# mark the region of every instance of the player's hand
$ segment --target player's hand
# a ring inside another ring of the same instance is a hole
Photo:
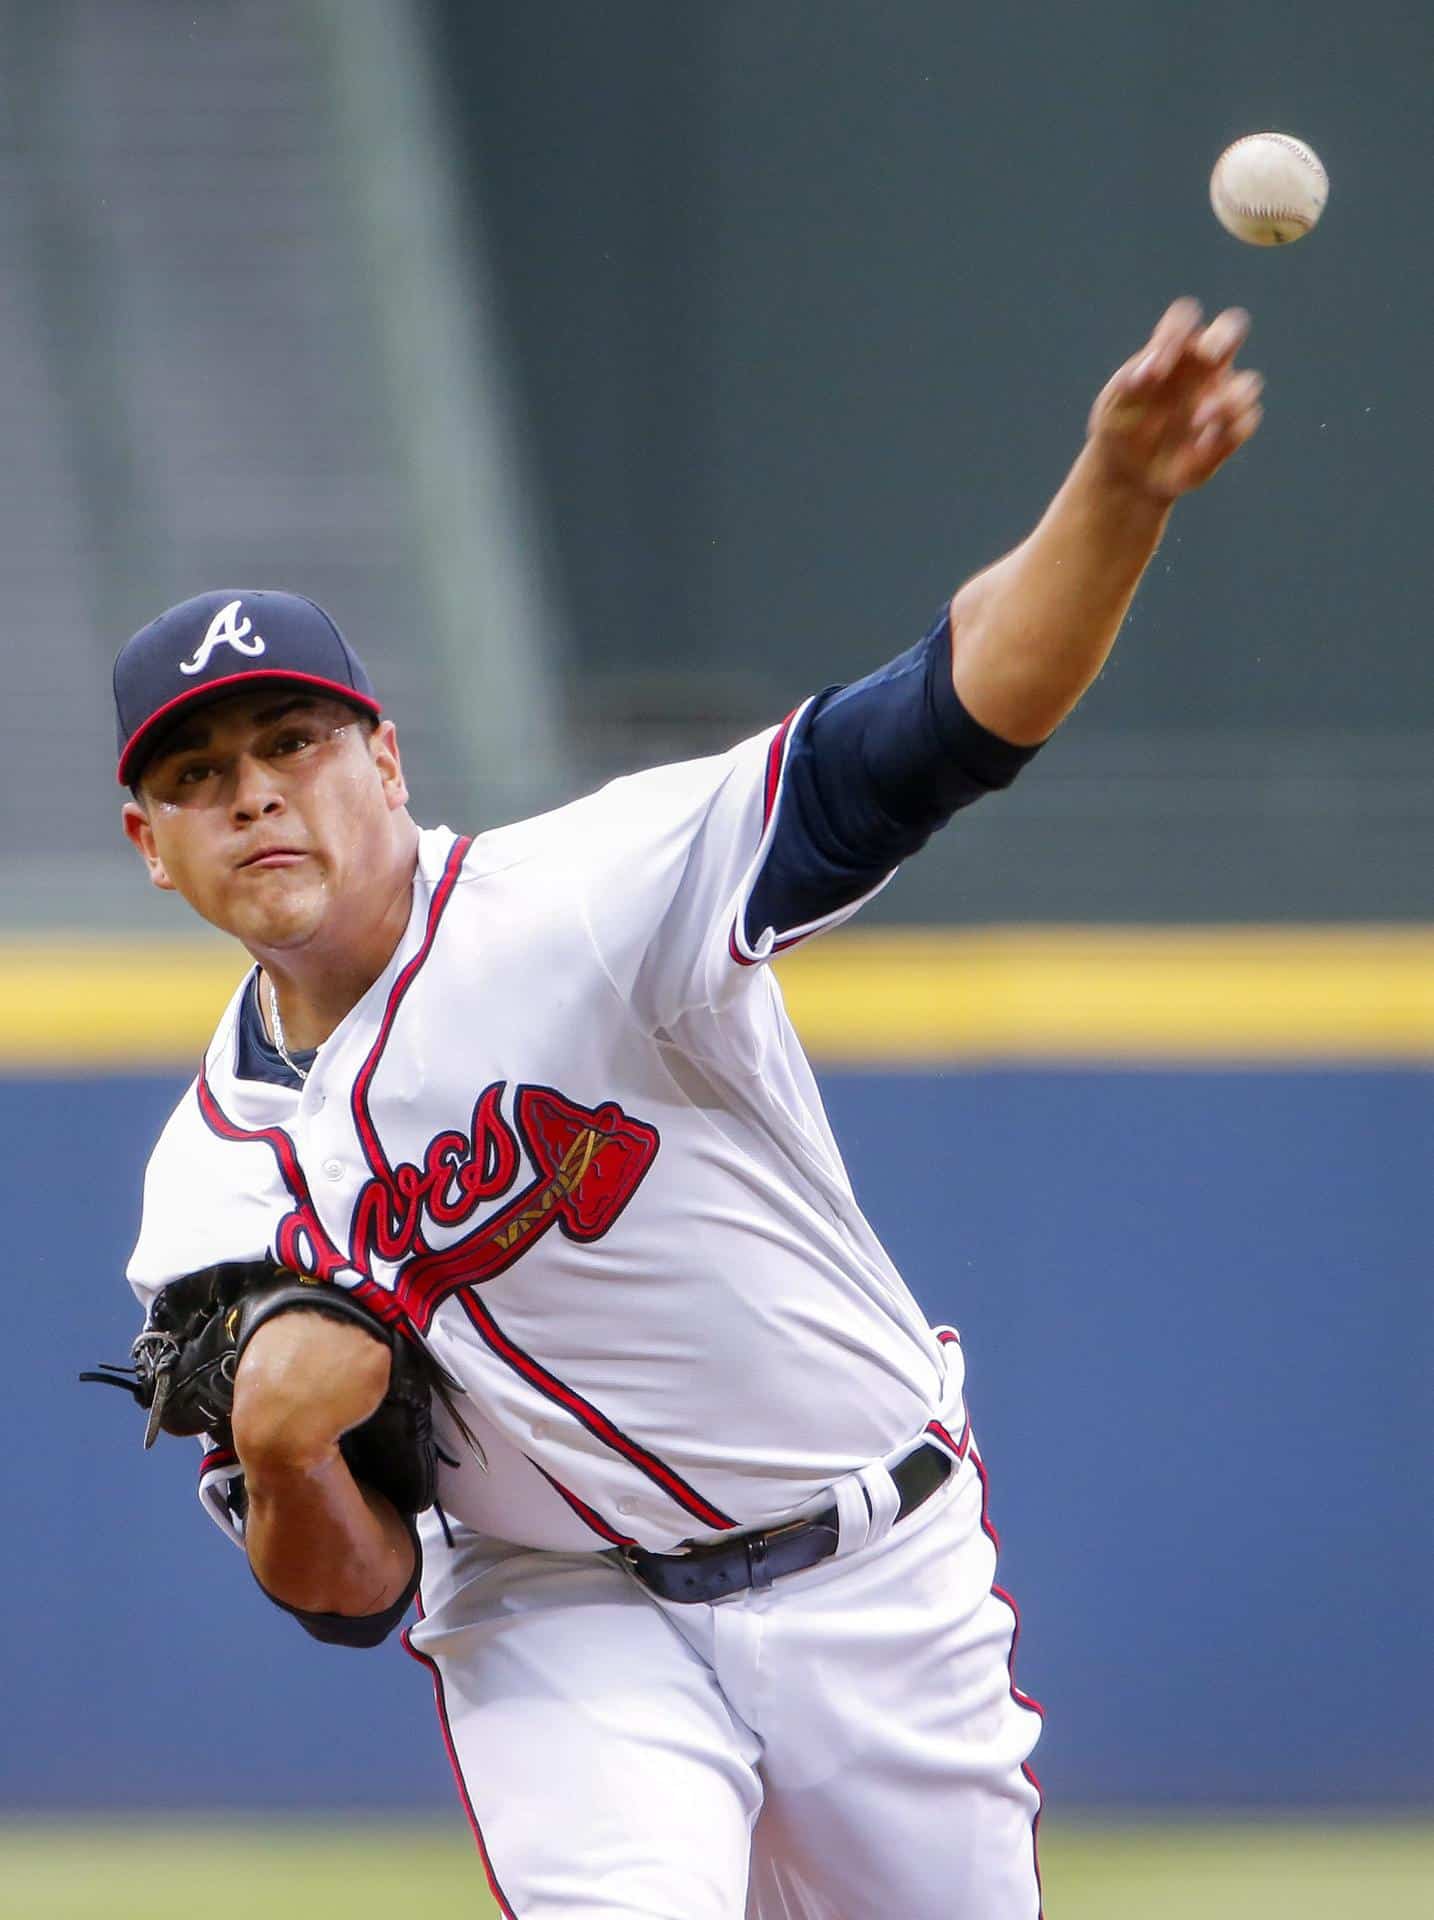
[[[303,1471],[333,1453],[341,1436],[369,1418],[383,1400],[390,1384],[391,1356],[388,1346],[359,1327],[316,1312],[285,1311],[259,1327],[246,1347],[235,1379],[232,1427],[236,1449],[247,1472],[260,1468]]]
[[[1256,431],[1263,415],[1258,399],[1264,383],[1257,372],[1235,369],[1233,362],[1249,331],[1249,315],[1240,308],[1226,309],[1205,326],[1199,303],[1184,297],[1168,307],[1147,344],[1115,373],[1093,405],[1088,428],[1089,446],[1110,476],[1154,499],[1169,502],[1205,483]]]

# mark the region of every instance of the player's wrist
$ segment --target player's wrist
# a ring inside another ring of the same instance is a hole
[[[232,1427],[235,1448],[247,1475],[314,1477],[341,1461],[339,1441],[352,1422],[349,1409],[309,1393],[295,1392],[293,1380],[275,1380],[265,1374],[247,1375],[241,1364],[235,1390]]]
[[[1096,506],[1127,524],[1133,524],[1157,537],[1179,495],[1160,484],[1150,464],[1132,455],[1122,436],[1111,433],[1094,424],[1076,463],[1073,477]]]
[[[243,1350],[235,1377],[233,1421],[236,1448],[245,1460],[246,1443],[266,1460],[307,1471],[334,1457],[341,1436],[367,1419],[385,1398],[391,1374],[391,1352],[384,1338],[317,1312],[288,1311],[259,1326]]]
[[[309,1485],[330,1473],[336,1467],[346,1472],[337,1435],[324,1428],[301,1422],[268,1420],[261,1414],[234,1422],[234,1442],[251,1500],[269,1489],[281,1494],[287,1485]]]

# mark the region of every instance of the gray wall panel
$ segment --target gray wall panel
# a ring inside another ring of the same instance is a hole
[[[1035,847],[1014,804],[982,832],[997,848],[978,912],[1030,918],[1082,910],[1072,868],[1097,864],[1087,910],[1103,917],[1280,915],[1427,914],[1434,803],[1417,775],[1434,743],[1434,692],[1424,629],[1432,587],[1426,338],[1434,269],[1419,232],[1434,177],[1434,12],[1422,6],[1281,5],[982,9],[927,3],[672,7],[494,3],[437,7],[474,176],[491,221],[578,631],[593,771],[763,722],[812,686],[853,675],[914,637],[942,594],[1025,532],[1077,449],[1090,397],[1175,292],[1249,305],[1257,322],[1250,357],[1270,378],[1267,426],[1236,467],[1180,512],[1105,678],[1039,771],[1056,836]],[[1293,250],[1244,249],[1219,230],[1205,200],[1209,165],[1229,138],[1267,125],[1299,132],[1322,151],[1334,184],[1324,226]],[[1213,783],[1243,797],[1237,859],[1208,860],[1203,797]],[[1080,781],[1112,768],[1111,818],[1098,849],[1079,836]],[[881,911],[940,915],[956,907],[947,880],[917,875]],[[1130,752],[1156,767],[1161,797],[1120,774]],[[1359,797],[1356,816],[1332,815],[1327,781]],[[1149,883],[1183,864],[1195,869],[1184,888]],[[1392,825],[1370,841],[1368,812]]]

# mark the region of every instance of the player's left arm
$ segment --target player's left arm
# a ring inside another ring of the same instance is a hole
[[[957,590],[950,608],[954,686],[964,709],[992,733],[1015,745],[1036,745],[1048,737],[1076,704],[1102,668],[1177,498],[1207,481],[1255,432],[1261,419],[1259,374],[1233,366],[1250,326],[1240,309],[1225,310],[1206,326],[1197,302],[1180,298],[1164,313],[1151,338],[1109,381],[1091,408],[1087,440],[1070,473],[1038,525],[1022,544]]]

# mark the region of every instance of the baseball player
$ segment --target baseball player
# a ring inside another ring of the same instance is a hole
[[[1096,677],[1177,497],[1207,480],[1258,426],[1260,379],[1234,366],[1248,320],[1180,300],[1095,400],[1084,448],[1040,523],[1021,545],[961,587],[922,642],[857,684],[816,694],[782,724],[714,758],[637,774],[540,818],[469,838],[411,820],[397,738],[356,655],[320,608],[287,592],[223,590],[175,606],[127,642],[114,668],[125,830],[153,880],[237,939],[255,960],[151,1156],[130,1280],[148,1315],[135,1350],[152,1422],[204,1434],[200,1494],[271,1599],[322,1641],[376,1645],[420,1602],[406,1644],[432,1673],[449,1754],[498,1909],[506,1916],[688,1920],[1035,1920],[1038,1708],[1014,1683],[1015,1607],[1000,1587],[958,1336],[930,1326],[859,1209],[770,966],[771,956],[847,918],[957,809],[1012,780]],[[386,1475],[392,1454],[423,1450],[417,1490]],[[193,1340],[196,1275],[210,1316]]]

